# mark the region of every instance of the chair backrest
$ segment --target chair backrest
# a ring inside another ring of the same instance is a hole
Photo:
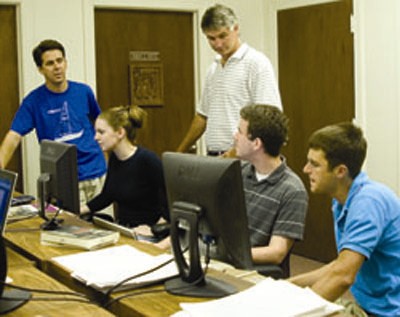
[[[281,266],[283,273],[283,274],[282,278],[286,278],[290,277],[290,261],[291,251],[293,250],[290,250],[282,262],[280,266]]]

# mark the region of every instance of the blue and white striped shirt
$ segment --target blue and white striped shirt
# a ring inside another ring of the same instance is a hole
[[[257,51],[246,44],[242,44],[238,50],[231,56],[223,67],[221,63],[221,56],[218,56],[209,69],[206,77],[205,84],[201,100],[197,110],[198,113],[207,117],[207,128],[205,134],[207,149],[219,151],[228,149],[232,147],[233,135],[235,133],[240,117],[240,109],[245,106],[251,104],[264,104],[273,105],[282,109],[280,94],[272,65],[267,57],[262,53]]]

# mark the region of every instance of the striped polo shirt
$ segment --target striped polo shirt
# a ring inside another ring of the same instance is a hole
[[[251,104],[267,104],[276,106],[282,109],[280,94],[272,65],[267,57],[262,53],[252,48],[246,44],[242,44],[238,50],[231,56],[223,67],[221,63],[221,56],[218,56],[209,69],[206,76],[203,93],[196,112],[207,117],[207,128],[205,134],[206,145],[208,150],[217,151],[226,150],[232,147],[233,141],[233,135],[237,128],[240,116],[240,109],[245,106]]]
[[[268,245],[272,235],[276,235],[296,240],[302,240],[304,231],[306,214],[308,207],[308,195],[303,183],[299,177],[286,165],[286,160],[282,156],[282,164],[265,179],[258,181],[255,174],[254,167],[248,162],[244,163],[242,167],[242,172],[248,218],[248,222],[251,244],[253,246],[264,246]]]

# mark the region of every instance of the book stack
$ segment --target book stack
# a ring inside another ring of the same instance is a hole
[[[65,246],[74,247],[87,250],[93,250],[116,243],[119,239],[120,233],[114,231],[90,228],[91,227],[84,227],[73,225],[64,225],[55,230],[41,231],[41,243],[46,245],[59,246]]]

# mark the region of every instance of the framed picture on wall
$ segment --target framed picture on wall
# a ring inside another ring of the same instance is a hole
[[[131,104],[134,104],[142,106],[162,106],[164,103],[163,72],[163,67],[161,62],[151,62],[141,61],[131,63],[129,67],[130,75],[130,84]]]

